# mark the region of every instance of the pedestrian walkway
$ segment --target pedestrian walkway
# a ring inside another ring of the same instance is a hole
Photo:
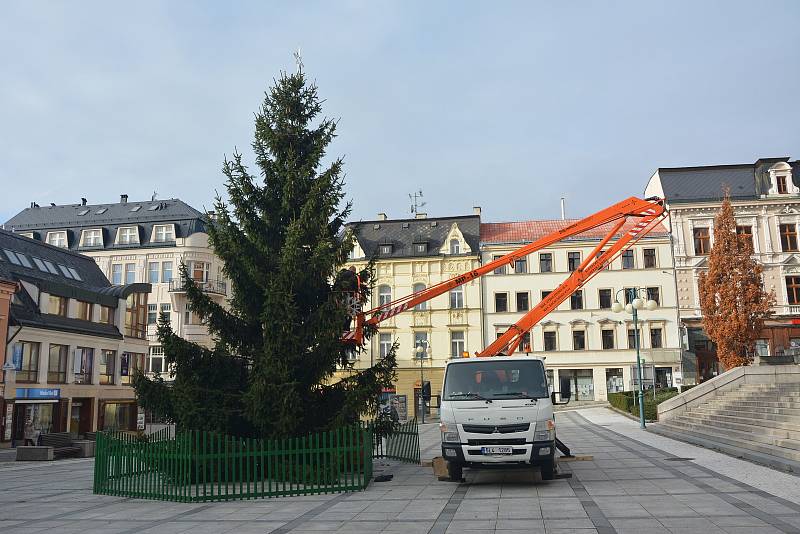
[[[687,459],[704,450],[637,430],[635,423],[601,408],[558,413],[559,436],[578,454],[593,454],[593,461],[563,463],[572,478],[542,483],[531,470],[505,471],[466,471],[464,483],[439,482],[433,477],[431,468],[380,461],[376,463],[376,474],[393,474],[391,482],[373,482],[365,492],[216,503],[180,504],[91,495],[92,460],[74,460],[43,464],[19,464],[0,469],[0,533],[9,534],[42,532],[131,534],[140,532],[163,533],[285,533],[320,532],[384,533],[617,534],[737,534],[800,533],[800,504],[765,491],[752,468],[765,469],[730,457],[726,461],[739,463],[740,475],[732,476],[716,472],[699,462]],[[438,426],[426,425],[421,428],[421,444],[428,457],[438,454]]]

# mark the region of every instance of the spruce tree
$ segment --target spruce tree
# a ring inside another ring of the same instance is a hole
[[[200,316],[216,341],[212,350],[179,338],[165,321],[160,321],[158,332],[167,362],[174,366],[174,384],[169,388],[163,380],[137,376],[135,386],[142,406],[176,422],[181,428],[208,429],[253,436],[289,436],[348,424],[374,409],[380,390],[393,382],[396,364],[394,352],[371,368],[353,373],[341,381],[332,380],[337,367],[348,366],[348,348],[339,341],[348,315],[334,281],[353,246],[353,236],[345,224],[351,205],[344,202],[342,158],[325,163],[326,149],[335,136],[336,121],[319,117],[322,109],[317,89],[299,68],[295,74],[282,74],[268,92],[255,118],[254,152],[257,175],[250,172],[238,151],[224,161],[228,203],[217,197],[213,215],[207,222],[210,246],[224,263],[224,272],[232,287],[227,307],[216,303],[191,281],[185,268],[181,270],[191,310]],[[372,266],[360,273],[364,302],[370,294]]]

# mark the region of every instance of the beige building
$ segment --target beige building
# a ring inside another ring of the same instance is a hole
[[[776,298],[775,315],[765,326],[755,348],[759,356],[776,358],[787,357],[800,348],[800,244],[798,240],[798,227],[800,220],[800,163],[786,158],[763,158],[751,164],[672,168],[659,168],[650,179],[645,190],[645,196],[656,195],[665,198],[670,214],[671,232],[674,238],[674,252],[680,316],[687,329],[686,343],[692,358],[697,360],[698,374],[702,380],[709,378],[720,372],[713,345],[702,330],[698,290],[698,274],[707,268],[708,255],[713,244],[714,219],[720,208],[724,187],[729,188],[739,233],[751,236],[755,258],[764,268],[764,282],[766,289],[774,291]]]
[[[19,213],[6,223],[5,228],[19,234],[92,257],[113,285],[149,283],[152,287],[147,306],[147,338],[150,343],[146,366],[148,372],[165,374],[163,351],[156,338],[156,323],[161,312],[168,316],[176,333],[188,340],[208,346],[213,343],[208,331],[188,308],[179,273],[181,264],[186,264],[190,276],[211,296],[224,303],[228,293],[228,285],[222,273],[223,264],[209,249],[203,214],[178,199],[129,202],[126,195],[121,195],[119,203],[88,205],[84,198],[80,204],[41,207],[35,204]]]
[[[580,401],[605,400],[608,392],[633,389],[636,363],[633,317],[626,313],[612,313],[611,306],[617,300],[627,304],[633,290],[656,301],[659,306],[653,311],[643,310],[639,312],[640,351],[645,361],[645,385],[655,383],[660,387],[673,386],[673,378],[681,369],[676,300],[669,235],[664,227],[659,225],[599,273],[534,327],[518,350],[543,357],[551,384],[558,384],[560,377],[568,376],[572,384],[573,398]],[[554,289],[567,279],[570,274],[593,250],[611,228],[607,225],[533,253],[513,266],[505,266],[482,278],[484,330],[486,339],[495,339],[520,319]],[[501,222],[483,223],[481,227],[481,256],[484,264],[571,224],[576,220]],[[626,232],[634,222],[621,230]]]
[[[357,236],[357,243],[351,255],[350,263],[358,268],[365,266],[368,258],[376,257],[376,278],[371,307],[403,297],[473,269],[479,265],[480,208],[475,208],[475,215],[455,217],[429,218],[420,212],[415,219],[388,220],[382,213],[377,220],[350,224]],[[355,369],[366,368],[386,354],[394,342],[398,342],[396,395],[405,397],[409,418],[417,414],[421,380],[430,381],[433,396],[440,394],[445,361],[466,352],[473,353],[484,348],[481,328],[481,300],[480,281],[476,280],[380,323],[378,333],[370,340],[365,353],[360,354],[354,364]]]

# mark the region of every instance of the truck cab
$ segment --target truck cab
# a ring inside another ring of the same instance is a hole
[[[561,385],[561,391],[550,394],[543,361],[536,357],[519,355],[460,359],[449,361],[446,365],[442,390],[440,413],[440,423],[442,455],[447,463],[448,473],[452,480],[461,480],[463,468],[516,467],[540,468],[543,481],[553,479],[555,470],[555,448],[556,426],[553,410],[554,404],[566,404],[571,396],[568,381]]]

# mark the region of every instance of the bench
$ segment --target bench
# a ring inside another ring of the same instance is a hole
[[[51,461],[54,459],[53,448],[48,446],[16,446],[16,461]]]
[[[69,432],[61,432],[57,433],[42,434],[40,438],[42,446],[46,446],[53,447],[53,453],[55,457],[76,456],[81,453],[81,447],[74,444]]]
[[[88,432],[84,433],[84,440],[92,441],[96,441],[96,432]]]

